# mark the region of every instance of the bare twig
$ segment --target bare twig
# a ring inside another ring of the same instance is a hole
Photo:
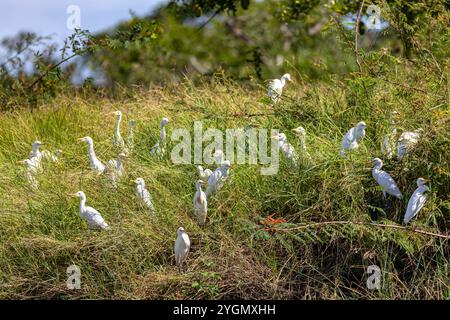
[[[450,239],[450,235],[429,232],[427,231],[404,226],[389,224],[383,224],[373,223],[361,221],[326,221],[324,222],[320,222],[308,224],[292,228],[275,228],[275,231],[295,231],[303,229],[318,227],[329,225],[348,225],[346,224],[355,225],[364,225],[376,227],[381,228],[386,228],[399,229],[412,232],[445,239]]]
[[[362,69],[361,64],[359,60],[358,51],[358,41],[359,27],[360,21],[361,23],[362,11],[364,6],[365,0],[363,0],[360,7],[355,27],[355,58],[359,68],[359,71],[362,72]]]

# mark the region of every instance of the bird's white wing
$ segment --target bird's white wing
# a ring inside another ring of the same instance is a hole
[[[90,227],[97,227],[103,228],[103,229],[108,227],[108,225],[103,218],[99,212],[95,209],[91,207],[86,207],[85,210],[86,218]]]
[[[392,177],[386,172],[382,170],[377,170],[374,174],[373,176],[380,186],[382,186],[385,191],[390,194],[396,196],[401,196],[401,193],[396,183]]]
[[[411,197],[408,203],[407,209],[404,218],[404,223],[407,223],[412,220],[423,207],[426,201],[427,197],[424,193],[419,190],[416,190]]]
[[[341,144],[344,149],[349,149],[354,141],[355,141],[355,133],[354,135],[355,128],[351,128],[345,135],[343,139]]]

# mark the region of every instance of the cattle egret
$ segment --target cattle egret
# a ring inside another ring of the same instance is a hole
[[[25,176],[29,185],[31,189],[38,189],[39,185],[39,183],[35,176],[38,173],[39,167],[37,163],[36,164],[37,158],[35,157],[31,159],[27,159],[19,161],[19,163],[25,164],[26,168]]]
[[[152,148],[149,155],[154,156],[156,153],[159,157],[165,153],[165,147],[167,140],[165,126],[169,123],[169,119],[167,118],[163,118],[160,122],[160,141],[155,144]]]
[[[383,189],[383,195],[385,199],[387,193],[398,198],[398,199],[402,199],[402,194],[393,178],[385,171],[381,170],[383,164],[382,160],[378,158],[374,158],[372,161],[374,165],[372,172],[372,176]]]
[[[417,184],[417,188],[414,192],[409,200],[406,212],[404,218],[404,224],[409,223],[418,213],[423,207],[426,201],[427,197],[425,193],[431,189],[424,184],[428,181],[423,178],[418,178],[416,182]]]
[[[307,153],[306,142],[306,130],[302,127],[300,126],[292,130],[298,137],[300,142],[300,146],[302,153],[300,153],[308,158],[310,158],[310,156],[308,152]]]
[[[122,118],[122,112],[120,111],[114,111],[109,114],[112,114],[116,116],[116,122],[114,131],[113,140],[112,139],[113,146],[117,146],[121,148],[125,147],[124,146],[124,141],[121,135],[120,130],[120,126]]]
[[[204,180],[208,180],[209,176],[213,173],[212,170],[208,169],[204,169],[202,166],[198,165],[197,168],[197,169],[200,179]]]
[[[215,170],[209,177],[208,180],[208,185],[206,191],[206,196],[209,196],[214,193],[220,190],[228,176],[228,172],[231,166],[231,165],[230,161],[226,160],[225,160],[220,167]]]
[[[197,223],[201,226],[202,226],[206,223],[207,211],[207,199],[206,195],[202,190],[202,186],[204,182],[202,180],[198,180],[196,184],[196,193],[195,193],[193,201],[195,214],[197,219]]]
[[[286,80],[293,82],[291,78],[290,74],[286,73],[279,79],[275,79],[271,80],[269,84],[267,93],[269,97],[272,101],[273,103],[277,103],[280,98],[281,98],[283,89],[286,83]]]
[[[186,260],[190,249],[190,240],[188,235],[183,227],[179,227],[177,230],[177,237],[175,243],[174,249],[175,253],[175,260],[176,264],[179,268],[181,272],[181,269],[183,264]]]
[[[116,160],[113,159],[109,160],[108,164],[108,168],[110,172],[111,178],[115,184],[117,179],[121,178],[123,176],[124,172],[123,161],[126,157],[126,154],[123,152],[121,152]]]
[[[85,205],[86,203],[86,197],[84,192],[80,191],[76,192],[73,196],[81,198],[80,199],[80,217],[86,220],[90,229],[104,229],[106,230],[111,229],[110,228],[101,215],[97,210],[91,207]]]
[[[78,139],[79,142],[86,142],[88,145],[88,152],[90,160],[90,165],[92,170],[96,171],[99,173],[103,173],[106,167],[105,166],[96,156],[94,149],[94,143],[92,138],[88,136]]]
[[[397,156],[399,160],[401,160],[405,154],[413,149],[414,147],[418,142],[420,137],[424,130],[420,128],[412,132],[403,132],[398,140],[397,147]]]
[[[145,182],[143,178],[138,178],[134,181],[136,185],[136,193],[137,197],[141,199],[145,205],[149,208],[151,212],[155,211],[151,194],[149,192],[146,188],[145,186]]]
[[[272,138],[278,140],[279,142],[278,144],[280,149],[286,157],[288,159],[294,164],[296,164],[298,160],[298,156],[294,148],[291,144],[287,142],[287,138],[285,134],[284,133],[280,133],[277,135],[272,136]]]
[[[395,117],[399,114],[397,111],[392,111],[391,114],[390,122],[389,127],[389,133],[385,135],[383,141],[381,150],[383,155],[384,154],[387,158],[387,159],[391,159],[394,153],[395,147],[395,143],[397,132]]]
[[[341,146],[342,147],[340,153],[341,156],[345,156],[347,151],[353,150],[358,148],[361,141],[364,138],[365,134],[366,122],[362,121],[358,123],[356,127],[352,127],[346,134],[343,139]]]
[[[32,149],[29,155],[29,159],[34,158],[36,158],[40,160],[42,158],[42,154],[40,150],[40,147],[44,145],[41,141],[34,141],[32,145]]]

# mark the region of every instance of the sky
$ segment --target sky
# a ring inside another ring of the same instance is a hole
[[[130,17],[130,9],[137,15],[142,16],[148,14],[155,6],[168,1],[162,0],[0,0],[0,40],[7,36],[14,36],[20,31],[32,31],[43,36],[53,35],[54,41],[61,44],[66,37],[73,32],[67,26],[67,20],[71,17],[71,13],[67,13],[69,6],[78,6],[80,13],[80,23],[81,29],[87,29],[92,32],[102,31],[117,24],[117,23]],[[70,21],[77,21],[72,18]]]

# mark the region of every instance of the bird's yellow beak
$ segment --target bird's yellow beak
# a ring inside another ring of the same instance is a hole
[[[274,135],[270,137],[273,139],[279,140],[279,139],[278,135]]]
[[[78,143],[85,141],[84,140],[84,138],[79,138],[77,139]]]
[[[77,194],[75,193],[71,194],[68,195],[72,197],[77,197]]]
[[[23,164],[25,161],[26,160],[18,160],[17,163]]]

